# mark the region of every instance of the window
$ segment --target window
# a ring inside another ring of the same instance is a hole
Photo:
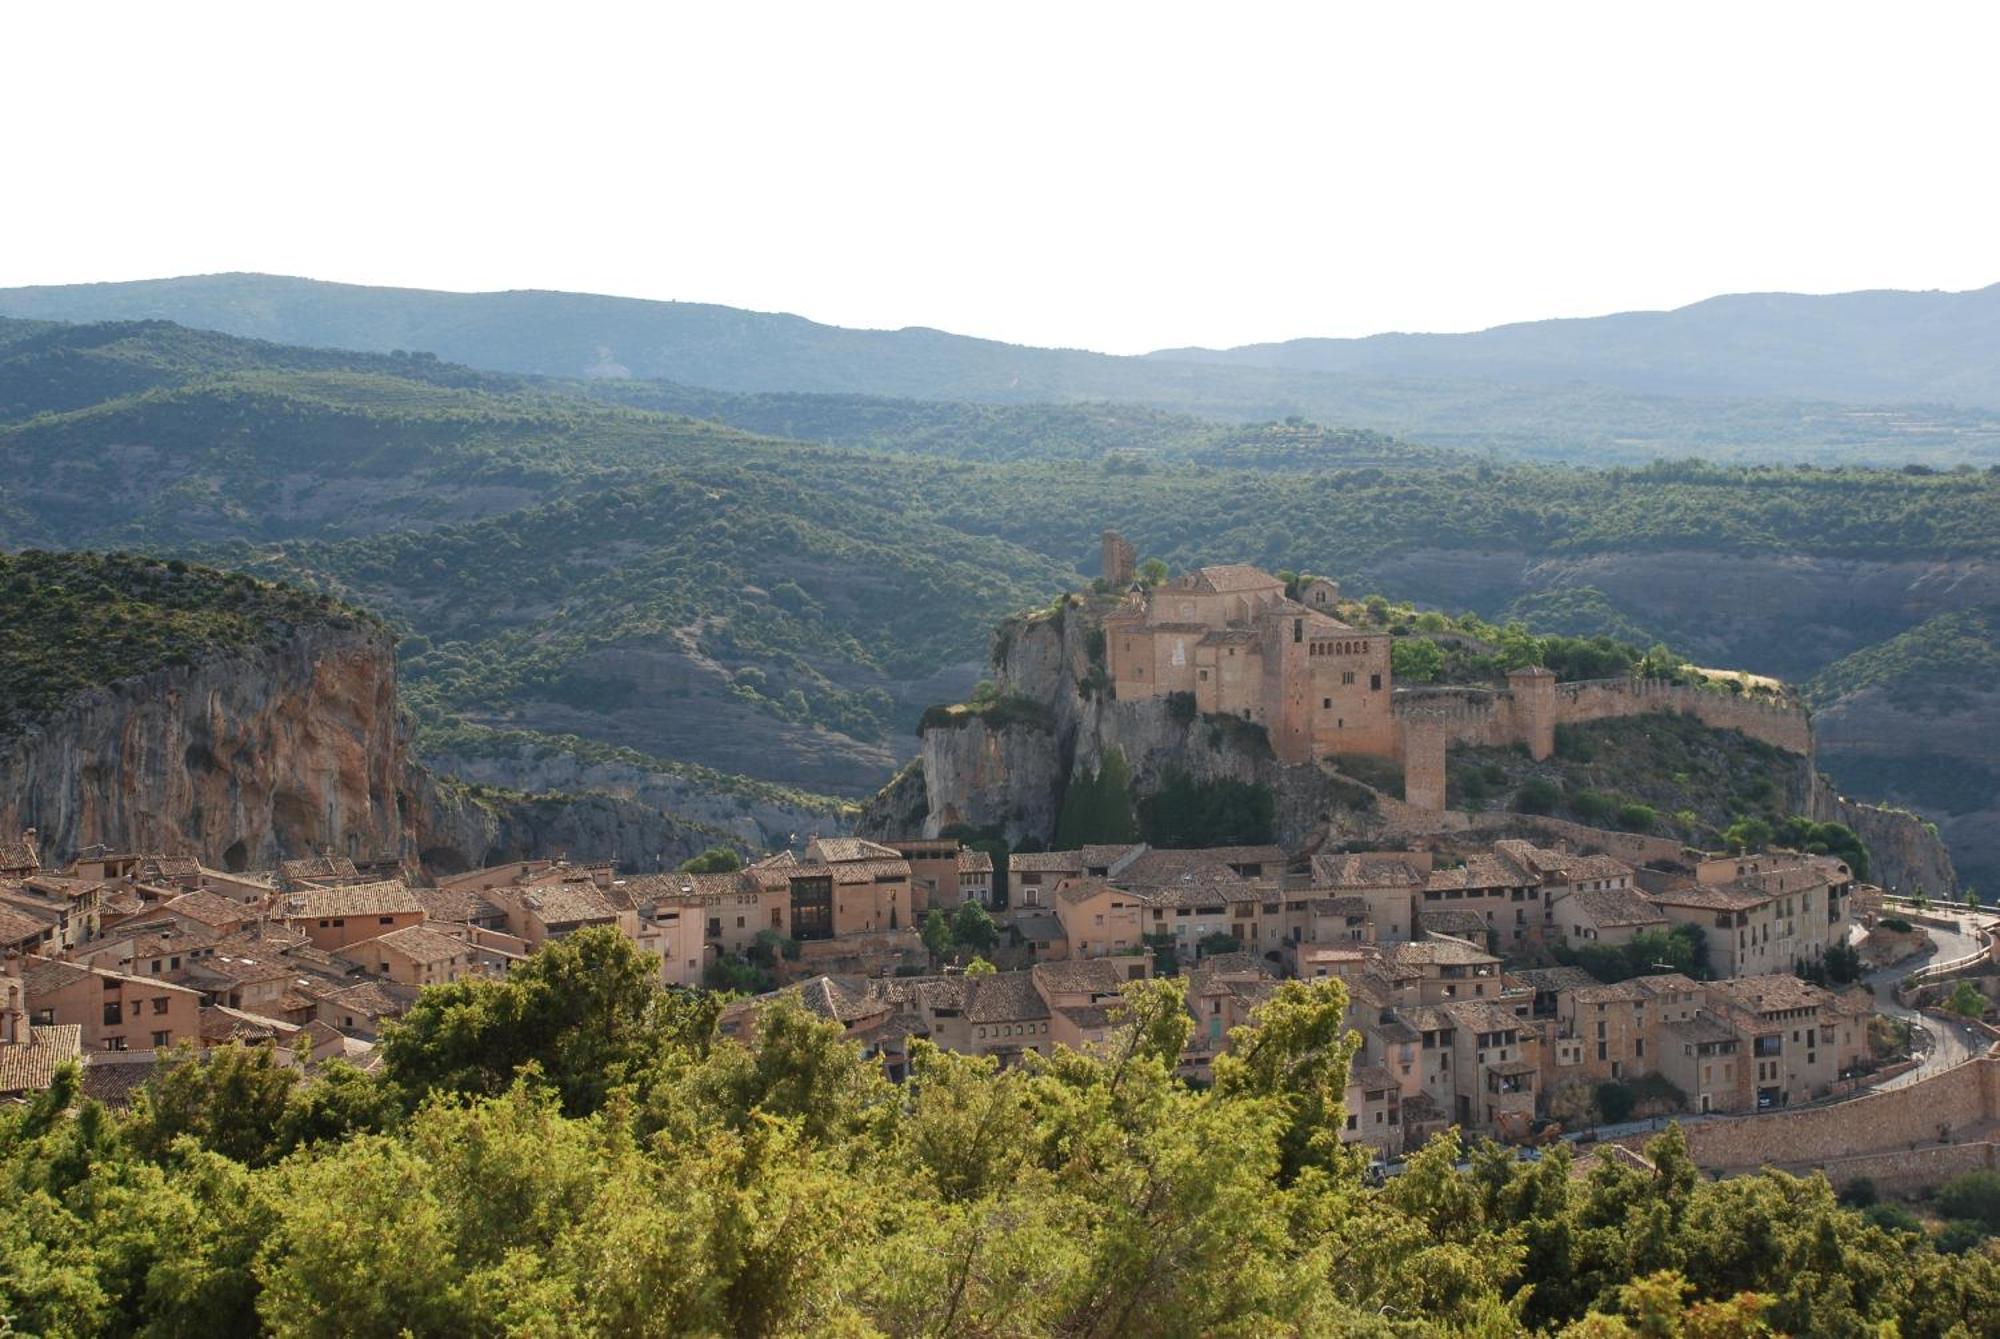
[[[393,915],[378,916],[378,924],[385,925],[393,925],[395,919]]]
[[[1342,685],[1353,685],[1356,681],[1356,673],[1350,670],[1342,672]]]
[[[168,1012],[170,1005],[170,997],[163,996],[152,999],[152,1014],[157,1015],[163,1015]]]
[[[154,1050],[163,1049],[171,1045],[171,1032],[163,1030],[151,1032],[151,1043]]]
[[[1330,697],[1326,698],[1323,698],[1323,710],[1331,710],[1332,704]]]
[[[334,918],[332,924],[334,928],[343,928],[345,923],[343,918]]]
[[[1370,677],[1370,687],[1371,691],[1380,691],[1382,687],[1382,677],[1380,673],[1373,673]]]
[[[114,999],[103,1004],[102,1011],[102,1020],[105,1025],[117,1025],[121,1019],[120,1003]]]
[[[128,1049],[127,1039],[121,1037],[111,1037],[103,1039],[102,1050],[121,1052]]]

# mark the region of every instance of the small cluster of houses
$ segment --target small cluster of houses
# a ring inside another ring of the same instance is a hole
[[[1602,1084],[1653,1081],[1691,1111],[1758,1111],[1820,1098],[1867,1067],[1870,996],[1814,986],[1796,973],[1848,938],[1857,883],[1840,860],[1785,852],[1704,858],[1667,870],[1506,839],[1479,848],[1293,854],[1272,846],[1163,850],[1136,843],[1012,855],[998,880],[992,858],[948,838],[886,842],[827,836],[732,871],[621,877],[609,866],[536,859],[436,878],[427,886],[332,855],[288,861],[266,876],[219,872],[183,856],[95,855],[45,871],[31,834],[0,848],[0,1096],[41,1087],[64,1059],[87,1057],[86,1087],[130,1085],[157,1053],[182,1044],[269,1041],[305,1065],[337,1055],[368,1066],[382,1024],[407,1010],[423,987],[507,970],[545,943],[586,927],[609,926],[657,958],[663,985],[696,987],[718,960],[759,949],[777,979],[901,1075],[912,1037],[1004,1063],[1107,1039],[1131,981],[1177,972],[1195,1025],[1182,1070],[1197,1080],[1283,977],[1342,979],[1359,1048],[1348,1093],[1348,1137],[1392,1156],[1449,1124],[1513,1138]],[[1562,960],[1678,925],[1700,927],[1710,980],[1662,970],[1609,984]],[[990,971],[937,971],[917,931],[926,914],[970,901],[995,910],[1002,935]],[[745,1032],[765,996],[727,1010],[724,1030]]]

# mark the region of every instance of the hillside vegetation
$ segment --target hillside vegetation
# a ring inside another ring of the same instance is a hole
[[[0,734],[57,707],[78,691],[170,667],[191,664],[213,654],[278,645],[300,624],[352,627],[373,622],[371,616],[310,592],[200,565],[118,554],[28,552],[0,555]]]
[[[121,1115],[79,1098],[73,1073],[35,1101],[0,1113],[0,1166],[14,1199],[0,1236],[0,1309],[22,1333],[355,1335],[1034,1335],[1565,1336],[1895,1335],[1918,1339],[1985,1333],[2000,1306],[2000,1259],[1976,1244],[1991,1226],[1971,1218],[1935,1236],[1906,1211],[1844,1209],[1823,1180],[1774,1173],[1704,1182],[1675,1127],[1648,1145],[1648,1171],[1603,1158],[1584,1176],[1562,1142],[1529,1163],[1498,1147],[1440,1136],[1378,1189],[1337,1139],[1350,1058],[1341,982],[1285,983],[1200,1091],[1172,1077],[1192,1025],[1179,980],[1131,983],[1118,1044],[1008,1069],[913,1042],[910,1080],[894,1086],[839,1028],[786,1001],[761,1009],[743,1042],[715,1035],[715,1000],[664,992],[646,961],[610,930],[588,929],[549,945],[505,978],[432,987],[385,1039],[379,1074],[333,1064],[303,1086],[263,1048],[174,1057]],[[1973,1179],[1942,1201],[1983,1216],[1991,1196]]]
[[[896,771],[923,706],[969,694],[995,621],[1094,575],[1098,532],[1110,525],[1174,569],[1226,560],[1335,574],[1352,594],[1422,595],[1459,615],[1675,649],[1718,663],[1803,677],[1937,617],[1984,608],[2000,540],[2000,472],[1743,467],[1685,461],[1603,470],[1511,463],[1300,419],[1228,424],[1104,401],[994,405],[538,378],[460,368],[431,357],[292,348],[152,321],[84,327],[0,320],[0,547],[124,547],[206,560],[304,584],[381,611],[400,632],[408,690],[425,724],[583,740],[815,794],[863,797]],[[1706,561],[1751,587],[1727,593],[1745,613],[1716,617],[1716,581],[1674,582]],[[1867,564],[1953,564],[1940,578],[1888,570],[1867,593],[1851,581]],[[1972,673],[1991,626],[1976,620],[1952,625]],[[1827,594],[1804,623],[1791,582],[1805,570]],[[1861,680],[1829,677],[1822,706]]]

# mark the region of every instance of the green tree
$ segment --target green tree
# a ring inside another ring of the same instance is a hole
[[[1391,645],[1391,667],[1395,681],[1411,684],[1437,683],[1445,671],[1446,654],[1435,641],[1425,638],[1397,638]]]
[[[934,962],[942,960],[950,955],[955,942],[953,937],[950,923],[941,908],[933,906],[927,912],[920,929],[920,938]]]
[[[720,845],[711,847],[685,861],[678,867],[681,872],[696,873],[724,873],[742,869],[744,859],[735,848]]]
[[[1971,981],[1959,980],[1944,1004],[1945,1008],[1966,1018],[1975,1019],[1982,1018],[1987,1008],[1987,999]]]
[[[950,922],[951,940],[957,945],[978,954],[991,953],[999,941],[998,926],[985,908],[976,902],[968,900],[963,902],[953,911]]]

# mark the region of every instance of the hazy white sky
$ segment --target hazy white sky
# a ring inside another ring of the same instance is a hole
[[[1473,329],[1503,321],[1668,306],[1731,290],[1978,287],[2000,280],[1994,6],[1721,4],[963,4],[434,5],[405,4],[13,4],[0,9],[0,136],[11,200],[0,206],[0,286],[244,270],[450,289],[544,287],[716,302],[860,326],[928,325],[1011,340],[1118,351],[1376,331]]]

